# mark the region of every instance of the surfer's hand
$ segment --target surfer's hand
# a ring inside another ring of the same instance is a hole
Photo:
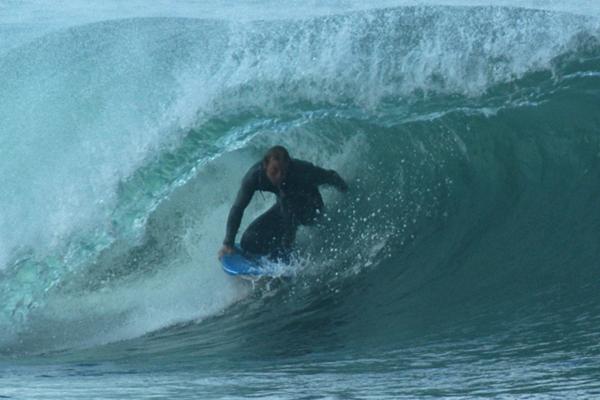
[[[348,184],[344,181],[342,180],[340,187],[340,191],[344,193],[348,192],[349,188]]]
[[[222,257],[227,254],[232,254],[236,251],[235,250],[232,246],[225,245],[219,250],[218,255],[219,260]]]

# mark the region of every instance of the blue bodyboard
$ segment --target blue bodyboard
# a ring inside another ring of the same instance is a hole
[[[281,264],[270,260],[265,256],[256,255],[248,253],[243,250],[236,243],[235,247],[235,253],[223,255],[220,260],[224,271],[230,275],[248,279],[257,279],[261,277],[279,277],[289,275]]]

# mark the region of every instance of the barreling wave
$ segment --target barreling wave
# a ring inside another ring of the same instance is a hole
[[[211,317],[252,294],[253,289],[223,275],[214,256],[224,233],[224,221],[241,176],[266,147],[278,142],[289,147],[293,155],[338,170],[352,185],[347,197],[326,189],[327,218],[319,229],[299,232],[298,276],[290,286],[260,301],[274,313],[267,317],[246,301],[226,312],[227,318],[176,327],[162,335],[174,341],[182,328],[195,332],[196,340],[227,348],[249,327],[261,335],[277,332],[281,340],[293,341],[292,332],[310,334],[319,322],[332,329],[337,343],[388,342],[418,330],[417,314],[458,327],[479,320],[495,321],[516,308],[530,310],[517,317],[548,316],[551,306],[580,315],[595,311],[598,246],[592,243],[597,236],[600,146],[600,52],[598,19],[576,15],[510,8],[404,7],[287,21],[234,21],[183,19],[130,19],[91,24],[52,33],[5,52],[0,59],[0,89],[5,94],[0,101],[0,139],[6,155],[0,162],[2,189],[0,225],[0,347],[4,356],[94,345],[138,337],[158,329]],[[270,199],[256,198],[245,216],[245,224],[268,206]],[[335,340],[326,334],[318,339],[324,348]],[[225,330],[229,335],[220,340],[210,334]]]

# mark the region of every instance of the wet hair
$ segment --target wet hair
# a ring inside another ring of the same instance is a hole
[[[271,160],[274,160],[281,163],[285,169],[289,165],[290,159],[289,153],[285,147],[278,145],[270,148],[264,156],[262,163],[263,167],[266,168]]]

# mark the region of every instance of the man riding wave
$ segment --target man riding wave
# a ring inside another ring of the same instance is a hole
[[[301,225],[313,225],[321,214],[324,207],[323,199],[318,189],[319,185],[328,184],[345,193],[349,187],[336,171],[321,168],[306,161],[291,158],[287,150],[282,146],[275,146],[268,150],[262,160],[251,167],[245,175],[227,220],[226,235],[218,257],[233,253],[235,239],[245,210],[257,190],[274,193],[278,199],[274,205],[250,224],[242,236],[240,245],[248,253],[281,257],[289,253],[295,239],[297,229]]]

